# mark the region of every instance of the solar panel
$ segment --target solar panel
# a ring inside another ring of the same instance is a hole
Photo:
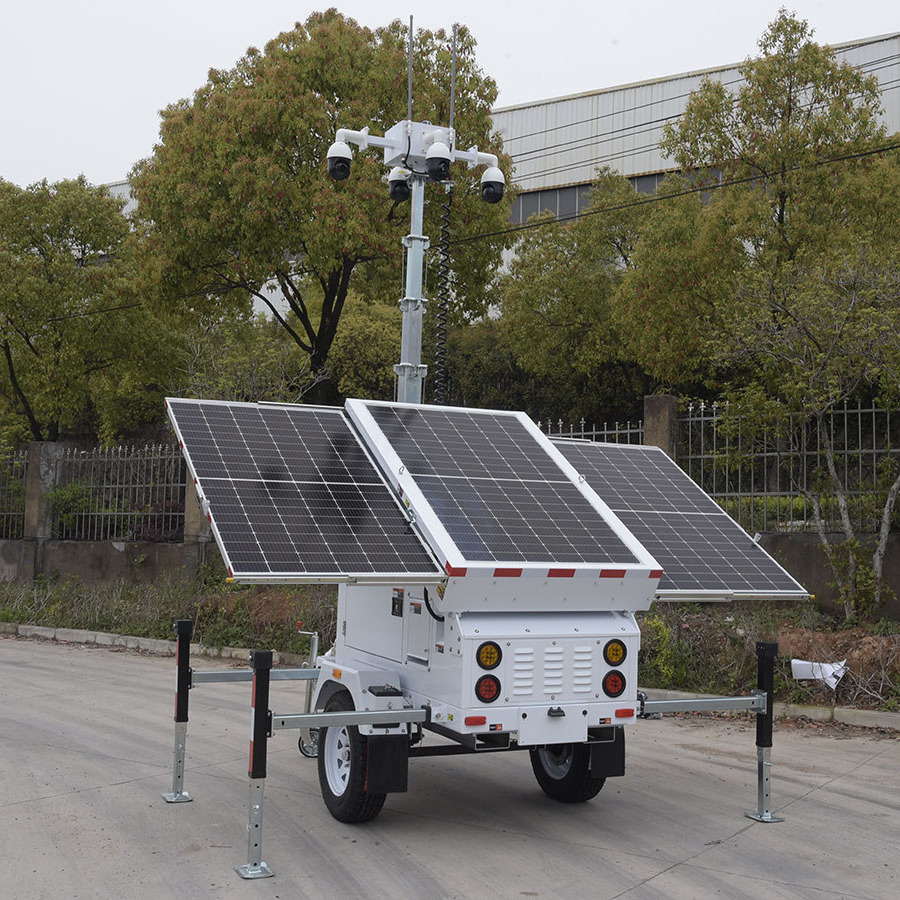
[[[805,597],[808,593],[671,459],[659,448],[648,446],[557,441],[560,451],[662,566],[664,574],[659,584],[658,596],[682,599],[699,599],[733,595],[753,597]]]
[[[403,472],[398,486],[418,490],[441,528],[431,531],[435,553],[457,554],[461,565],[494,563],[503,565],[542,564],[588,566],[647,564],[646,554],[640,559],[610,523],[612,517],[600,510],[592,494],[577,483],[544,436],[522,414],[500,412],[348,401],[348,411],[369,441],[383,450],[380,460],[385,471]]]
[[[435,580],[439,570],[348,423],[342,410],[331,408],[168,399],[167,408],[190,469],[208,509],[213,531],[224,559],[235,580],[254,581]]]

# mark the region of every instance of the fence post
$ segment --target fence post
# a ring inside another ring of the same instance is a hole
[[[195,484],[188,473],[185,486],[184,505],[184,533],[183,540],[186,550],[192,555],[186,562],[194,569],[185,573],[188,577],[195,577],[201,565],[205,563],[207,558],[207,547],[211,538],[211,531],[209,521],[201,508]]]
[[[760,822],[782,822],[783,818],[771,816],[771,756],[774,710],[774,663],[778,650],[778,643],[760,641],[755,644],[758,661],[758,686],[757,693],[765,694],[767,703],[765,712],[757,714],[757,735],[756,739],[758,766],[758,806],[756,811],[744,813],[747,817]]]
[[[54,487],[56,474],[55,465],[61,448],[51,442],[30,442],[27,446],[27,464],[25,486],[25,510],[23,526],[23,550],[18,577],[30,584],[43,570],[43,551],[45,542],[51,537],[50,506],[47,493]]]
[[[192,620],[178,620],[174,626],[177,635],[176,654],[175,734],[175,741],[173,765],[173,779],[172,792],[161,795],[169,803],[190,802],[192,798],[183,790],[184,771],[186,748],[186,739],[188,719],[188,699],[191,682],[190,647],[193,625]]]
[[[649,395],[644,397],[644,444],[659,447],[672,459],[676,459],[677,437],[677,397],[670,395]]]
[[[250,790],[248,820],[248,863],[235,866],[235,870],[244,879],[268,878],[274,874],[261,857],[264,788],[266,775],[267,743],[270,729],[269,714],[269,693],[271,669],[273,664],[273,651],[252,651],[251,662],[254,671],[252,691],[251,730],[249,765]]]

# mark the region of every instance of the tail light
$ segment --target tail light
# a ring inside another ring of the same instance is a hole
[[[602,689],[607,696],[614,698],[618,697],[625,691],[626,685],[626,680],[623,673],[616,670],[611,670],[605,675],[602,681]]]
[[[479,678],[475,686],[475,694],[478,700],[484,703],[492,703],[500,696],[501,687],[499,679],[492,675],[484,675]]]

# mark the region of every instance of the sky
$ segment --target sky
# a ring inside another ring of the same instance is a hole
[[[314,11],[334,5],[343,13],[372,28],[414,15],[414,27],[451,30],[455,21],[467,25],[477,39],[480,66],[499,84],[498,108],[744,61],[755,54],[759,37],[783,4],[809,22],[819,43],[836,43],[900,31],[900,8],[895,0],[806,0],[786,4],[784,0],[647,0],[611,4],[592,0],[457,0],[451,4],[424,0],[337,0],[311,4],[297,0],[140,0],[31,0],[27,3],[4,0],[0,33],[0,177],[23,187],[46,178],[50,182],[83,174],[93,185],[124,180],[134,163],[151,154],[159,133],[159,110],[191,94],[206,81],[209,68],[231,69],[250,46],[260,47]]]

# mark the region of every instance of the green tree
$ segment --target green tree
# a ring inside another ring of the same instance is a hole
[[[344,314],[344,320],[333,345],[330,366],[339,391],[343,396],[367,399],[392,400],[395,395],[395,375],[393,366],[398,360],[401,335],[401,313],[397,305],[378,302],[366,303],[351,293]]]
[[[696,199],[662,203],[647,223],[622,291],[619,313],[623,331],[632,323],[630,350],[653,373],[676,382],[699,378],[728,379],[727,388],[746,387],[761,402],[743,405],[744,415],[776,406],[821,424],[844,399],[876,391],[886,372],[900,368],[900,244],[890,222],[897,221],[900,178],[896,153],[885,153],[877,80],[837,61],[832,51],[815,43],[808,25],[782,10],[760,39],[760,56],[742,66],[743,83],[734,94],[719,82],[707,80],[689,100],[682,118],[666,128],[662,147],[691,179],[712,188],[702,204]],[[866,559],[851,521],[850,502],[838,476],[839,463],[823,429],[827,476],[820,486],[805,485],[818,512],[819,533],[833,566],[848,618],[880,598],[881,569],[891,510],[886,507],[883,532],[874,553]],[[842,538],[838,545],[829,540],[821,513],[823,489],[841,512]],[[892,507],[900,480],[886,492],[886,503]]]
[[[49,184],[45,181],[24,189],[0,180],[0,392],[5,430],[12,439],[56,440],[64,430],[93,431],[111,422],[114,397],[124,418],[130,418],[149,396],[159,405],[160,335],[132,290],[126,245],[129,228],[119,202],[80,178]]]
[[[198,318],[185,334],[182,348],[176,363],[179,388],[186,396],[241,402],[271,401],[276,402],[301,402],[302,396],[296,385],[303,383],[309,371],[309,358],[294,343],[278,322],[261,314],[239,314],[226,316]]]
[[[189,99],[173,104],[162,112],[161,139],[152,156],[136,165],[131,177],[147,252],[145,259],[161,305],[178,307],[193,316],[203,309],[244,311],[253,299],[265,305],[310,360],[312,378],[321,379],[351,286],[362,297],[397,295],[401,257],[400,239],[408,229],[408,211],[389,202],[382,163],[374,152],[357,152],[350,179],[336,184],[327,177],[324,157],[338,127],[385,129],[406,116],[406,30],[399,21],[373,32],[333,10],[314,15],[268,43],[263,53],[252,47],[231,71],[210,70],[208,82]],[[477,67],[474,37],[463,27],[459,35],[455,127],[461,139],[497,153],[500,139],[490,133],[490,108],[496,97],[496,84]],[[446,123],[449,117],[450,55],[446,34],[419,31],[415,55],[415,119]],[[485,309],[505,238],[500,236],[461,247],[452,263],[457,307],[473,314]],[[508,203],[491,206],[479,202],[478,172],[455,167],[454,236],[499,231],[508,220]],[[439,210],[427,204],[426,232],[435,233]],[[509,159],[501,155],[501,165],[508,170]]]
[[[505,337],[520,366],[527,372],[555,386],[559,395],[557,409],[545,408],[544,413],[566,415],[568,385],[580,385],[583,394],[577,415],[590,419],[611,414],[629,415],[635,396],[640,399],[646,387],[642,372],[622,353],[623,341],[613,313],[620,283],[630,267],[645,210],[638,202],[639,196],[627,180],[607,170],[600,171],[593,187],[590,212],[572,224],[554,222],[551,214],[533,220],[516,248],[516,255],[502,281],[502,323]]]

